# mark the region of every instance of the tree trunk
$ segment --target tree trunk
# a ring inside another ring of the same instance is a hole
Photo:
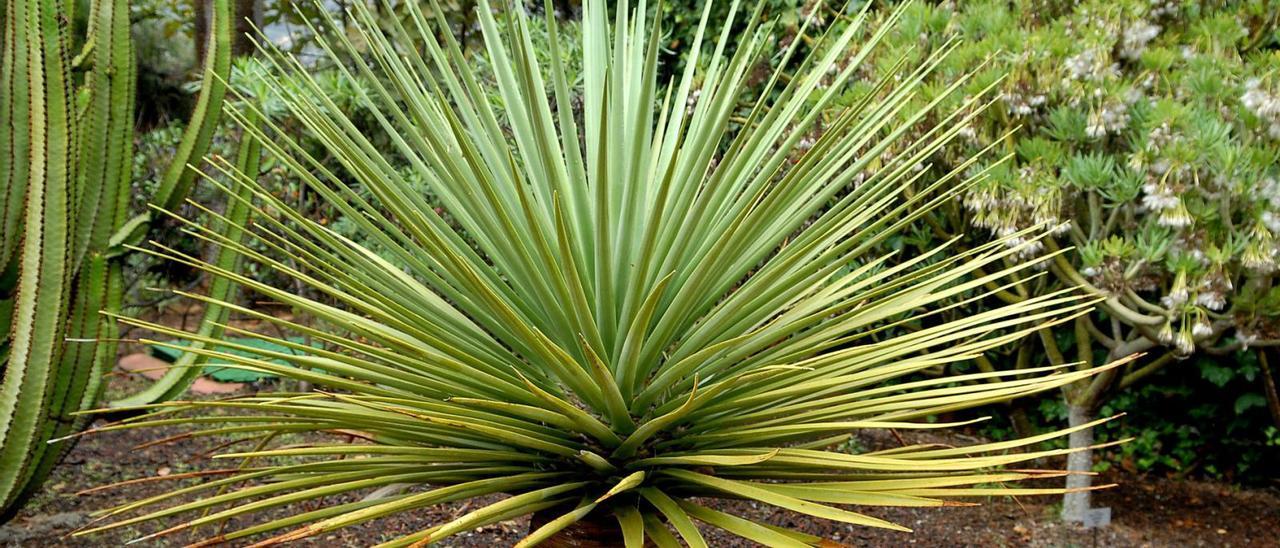
[[[1015,434],[1019,438],[1024,438],[1036,435],[1035,427],[1028,414],[1026,408],[1022,403],[1022,400],[1016,400],[1009,403],[1009,416],[1011,424]],[[1024,448],[1023,450],[1029,450]]]
[[[1093,427],[1069,433],[1068,446],[1076,452],[1068,454],[1067,471],[1071,473],[1067,476],[1065,488],[1077,491],[1064,494],[1062,514],[1063,520],[1069,522],[1083,522],[1090,508],[1091,493],[1087,489],[1091,486],[1092,450],[1094,443]],[[1069,427],[1076,427],[1090,422],[1107,392],[1116,382],[1121,369],[1111,368],[1097,374],[1084,385],[1066,393]],[[1147,338],[1138,338],[1109,349],[1107,363],[1151,348],[1156,344]],[[1092,344],[1082,345],[1078,342],[1081,361],[1091,363]]]
[[[1278,390],[1276,381],[1271,369],[1268,355],[1269,351],[1265,348],[1261,348],[1256,352],[1263,375],[1262,381],[1268,409],[1273,422],[1277,428],[1280,428],[1280,390]]]
[[[1073,473],[1066,478],[1066,489],[1084,489],[1090,487],[1092,478],[1088,473],[1092,467],[1092,450],[1088,448],[1094,444],[1093,428],[1088,428],[1068,434],[1069,447],[1078,451],[1068,455],[1067,470]],[[1090,491],[1085,491],[1065,493],[1063,500],[1062,518],[1069,522],[1083,522],[1090,507]],[[1091,421],[1092,411],[1086,406],[1068,403],[1068,420],[1071,428]]]
[[[235,28],[233,39],[232,53],[236,56],[251,56],[255,50],[255,41],[257,37],[257,32],[254,27],[262,28],[262,12],[259,0],[236,0],[234,4],[234,23]]]
[[[210,3],[206,0],[192,0],[194,15],[194,30],[193,37],[195,48],[195,59],[194,70],[198,72],[203,65],[210,31]]]
[[[609,514],[597,512],[592,512],[583,519],[565,528],[539,545],[542,548],[612,548],[624,545],[622,530],[616,518]],[[534,513],[531,518],[529,529],[530,533],[549,522],[572,510],[572,506],[547,509]]]

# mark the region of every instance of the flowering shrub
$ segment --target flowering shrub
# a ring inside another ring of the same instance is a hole
[[[1280,85],[1280,4],[1272,0],[1185,2],[1150,0],[1064,2],[1020,1],[919,4],[907,8],[884,50],[862,65],[847,94],[851,102],[898,66],[922,66],[937,49],[954,50],[903,108],[904,114],[935,101],[952,106],[991,87],[999,97],[961,129],[960,138],[917,167],[942,174],[957,169],[986,177],[957,201],[926,218],[928,232],[901,244],[925,250],[939,239],[959,237],[965,245],[978,245],[1040,224],[1054,227],[1055,237],[1025,248],[1016,261],[1052,256],[1045,273],[995,293],[1008,303],[1067,286],[1083,286],[1101,299],[1099,310],[1053,332],[1048,330],[1008,346],[1006,360],[1024,367],[1047,362],[1093,364],[1141,351],[1146,357],[1065,390],[1074,423],[1086,420],[1113,394],[1194,353],[1231,357],[1242,351],[1259,352],[1262,373],[1238,401],[1267,400],[1274,420],[1280,425],[1280,405],[1264,349],[1280,344],[1280,289],[1273,283],[1280,266]],[[966,167],[965,160],[990,147],[990,161]],[[842,16],[811,17],[813,25],[841,25]],[[994,354],[976,361],[984,369],[1003,357]],[[1234,406],[1238,412],[1261,413],[1257,405]],[[1071,441],[1080,447],[1091,442],[1083,437]],[[948,94],[949,86],[960,86],[962,93]]]
[[[1144,350],[1143,338],[1170,348],[1179,358],[1200,349],[1219,352],[1242,347],[1271,346],[1280,335],[1280,291],[1272,288],[1280,250],[1280,167],[1280,61],[1276,2],[1261,0],[1237,2],[1090,1],[1071,6],[1028,1],[913,6],[893,41],[898,48],[881,52],[881,68],[902,60],[909,64],[939,47],[957,48],[940,70],[941,78],[915,101],[925,103],[942,96],[947,82],[969,77],[964,86],[971,95],[990,85],[1000,90],[999,101],[963,130],[964,144],[941,150],[932,169],[950,170],[977,150],[991,146],[1011,156],[999,166],[973,166],[972,171],[988,169],[989,177],[963,198],[963,205],[936,219],[939,230],[959,234],[978,227],[971,240],[1007,235],[1037,224],[1056,225],[1059,237],[1044,248],[1028,247],[1028,257],[1071,246],[1076,249],[1056,258],[1051,269],[1062,284],[1086,284],[1106,299],[1102,314],[1083,320],[1092,339],[1111,350]],[[1130,384],[1143,369],[1141,362],[1128,372]]]
[[[1087,280],[1118,300],[1110,308],[1119,316],[1121,306],[1143,315],[1129,318],[1136,327],[1156,324],[1156,339],[1184,356],[1197,347],[1219,349],[1228,337],[1244,348],[1276,337],[1277,298],[1270,285],[1276,269],[1280,200],[1276,162],[1280,149],[1280,102],[1274,94],[1277,67],[1274,2],[1231,3],[1217,10],[1163,3],[1132,2],[1113,5],[1098,3],[1083,5],[1048,31],[1051,39],[1069,41],[1080,52],[1066,59],[1066,73],[1057,83],[1047,65],[1033,70],[1041,78],[1010,82],[1044,90],[1054,101],[1024,122],[1044,138],[1043,153],[1022,162],[1033,167],[1054,159],[1058,168],[1040,179],[996,181],[993,185],[1039,189],[1041,207],[1056,209],[1075,221],[1067,239],[1080,249],[1075,262]],[[1010,208],[995,207],[999,231],[1021,224]]]

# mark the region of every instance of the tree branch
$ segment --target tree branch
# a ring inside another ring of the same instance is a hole
[[[1167,321],[1163,317],[1147,315],[1133,310],[1124,305],[1117,297],[1096,287],[1083,277],[1066,259],[1063,254],[1054,255],[1051,269],[1066,282],[1077,286],[1091,293],[1105,298],[1100,306],[1110,314],[1131,325],[1160,325]],[[1047,237],[1044,241],[1050,251],[1061,251],[1055,241]]]
[[[1158,370],[1174,360],[1173,354],[1168,352],[1153,360],[1146,365],[1122,377],[1119,384],[1119,389],[1125,389],[1138,382],[1147,376]]]

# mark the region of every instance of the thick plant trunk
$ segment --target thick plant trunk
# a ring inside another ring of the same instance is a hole
[[[204,65],[204,60],[207,48],[207,44],[210,28],[210,8],[211,4],[206,0],[192,0],[194,16],[194,30],[193,37],[196,55],[193,70],[197,70]]]
[[[1092,427],[1069,433],[1068,446],[1075,451],[1068,455],[1067,470],[1071,474],[1067,476],[1065,487],[1070,491],[1063,496],[1062,519],[1068,522],[1084,522],[1090,509],[1091,494],[1088,490],[1092,482],[1091,472],[1093,459],[1094,432]],[[1090,422],[1108,390],[1117,382],[1120,369],[1112,368],[1097,374],[1086,384],[1066,393],[1069,427],[1077,427]],[[1149,339],[1139,338],[1110,349],[1107,360],[1109,362],[1150,349],[1155,343]],[[1081,328],[1077,330],[1079,344],[1080,359],[1087,364],[1091,362],[1092,344],[1088,342],[1087,331]]]
[[[1278,428],[1280,428],[1280,390],[1277,389],[1277,383],[1270,364],[1269,352],[1265,347],[1257,350],[1257,355],[1262,373],[1262,382],[1267,403],[1268,410],[1274,424]]]
[[[236,0],[234,9],[235,17],[234,34],[232,40],[232,51],[234,56],[244,56],[253,55],[255,50],[254,41],[257,35],[254,26],[261,28],[262,24],[262,12],[260,0]]]
[[[540,548],[611,548],[624,546],[623,535],[619,523],[611,514],[594,512],[583,519],[567,527],[540,544]],[[566,508],[553,508],[534,513],[531,518],[529,532],[533,531],[573,509],[571,506]]]
[[[1092,450],[1088,448],[1094,444],[1093,428],[1088,428],[1069,434],[1069,447],[1078,451],[1068,455],[1067,470],[1073,473],[1066,478],[1066,489],[1087,489],[1091,484],[1092,477],[1087,474],[1092,468]],[[1069,522],[1083,522],[1090,507],[1090,491],[1079,491],[1066,493],[1063,499],[1062,518]],[[1088,407],[1075,404],[1068,404],[1068,424],[1073,427],[1090,422],[1093,413]]]
[[[1026,409],[1019,400],[1010,403],[1009,417],[1016,436],[1020,438],[1030,437],[1036,435],[1036,429],[1029,416]]]

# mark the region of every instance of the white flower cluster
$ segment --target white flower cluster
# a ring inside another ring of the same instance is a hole
[[[1045,95],[1041,94],[1036,94],[1028,96],[1017,92],[1005,92],[1001,94],[1001,99],[1006,103],[1009,114],[1017,116],[1027,116],[1033,113],[1035,108],[1044,105],[1047,99]]]
[[[1195,349],[1195,343],[1193,337],[1185,330],[1180,330],[1174,342],[1175,357],[1179,359],[1184,359],[1192,354]]]
[[[1178,229],[1190,227],[1193,223],[1193,218],[1181,200],[1178,200],[1176,207],[1163,210],[1158,219],[1158,223],[1163,226]]]
[[[1161,305],[1179,315],[1179,328],[1175,333],[1172,321],[1166,322],[1158,332],[1158,339],[1162,344],[1171,345],[1176,353],[1182,356],[1190,355],[1194,351],[1197,341],[1206,339],[1214,335],[1214,329],[1204,311],[1196,308],[1184,307],[1193,297],[1195,305],[1201,306],[1214,310],[1220,310],[1225,307],[1225,296],[1230,289],[1230,282],[1223,277],[1220,268],[1214,274],[1201,279],[1193,294],[1188,284],[1188,274],[1180,269],[1174,279],[1172,287],[1161,299]]]
[[[1267,124],[1270,137],[1274,139],[1280,139],[1280,96],[1264,88],[1260,80],[1255,78],[1247,81],[1245,87],[1245,92],[1241,98],[1242,104]]]
[[[1249,232],[1248,241],[1242,253],[1241,262],[1245,268],[1263,274],[1272,273],[1276,268],[1276,257],[1277,253],[1275,236],[1265,224],[1265,220],[1259,219]]]
[[[1161,303],[1165,308],[1172,309],[1180,307],[1186,303],[1189,297],[1189,294],[1185,287],[1174,289],[1167,294],[1161,297]]]
[[[1193,290],[1188,286],[1185,274],[1181,273],[1176,276],[1172,287],[1160,300],[1160,304],[1164,307],[1171,310],[1181,308],[1189,303],[1212,311],[1221,311],[1226,308],[1228,295],[1232,293],[1234,287],[1232,282],[1226,275],[1222,267],[1218,266],[1209,269],[1208,273],[1201,275]],[[1192,255],[1199,259],[1202,266],[1210,266],[1204,254],[1193,249]]]
[[[1266,200],[1267,204],[1273,209],[1280,210],[1280,181],[1273,177],[1267,177],[1262,180],[1258,190],[1259,195]],[[1275,232],[1280,233],[1280,231]]]
[[[1180,4],[1177,0],[1150,0],[1150,10],[1147,16],[1154,18],[1176,15]]]
[[[1224,309],[1226,305],[1226,294],[1218,291],[1201,292],[1197,296],[1196,304],[1211,310],[1220,311]]]
[[[1279,215],[1272,211],[1268,210],[1263,212],[1261,216],[1261,221],[1273,234],[1280,233],[1280,215]]]
[[[1181,137],[1175,135],[1172,128],[1167,121],[1163,123],[1150,131],[1148,135],[1148,147],[1157,150],[1164,147]]]
[[[1119,63],[1110,62],[1109,56],[1095,48],[1091,48],[1068,58],[1064,62],[1064,67],[1072,80],[1100,81],[1120,73]]]
[[[1262,246],[1251,243],[1245,247],[1242,259],[1242,264],[1248,269],[1260,273],[1269,273],[1275,269],[1275,261],[1272,253],[1267,251]]]
[[[1180,203],[1180,200],[1167,185],[1156,182],[1149,182],[1143,185],[1143,190],[1145,194],[1142,200],[1143,207],[1150,211],[1161,211],[1178,207]]]
[[[997,237],[1005,238],[1023,229],[1036,225],[1048,227],[1053,234],[1060,235],[1070,230],[1071,224],[1061,219],[1063,198],[1058,188],[1040,179],[1045,175],[1034,166],[1024,166],[1018,173],[1019,184],[1015,188],[1005,189],[991,185],[976,187],[965,195],[963,203],[972,216],[970,221],[974,226],[986,229]],[[1039,240],[1025,246],[1018,254],[1019,259],[1026,260],[1038,257],[1045,249]],[[1005,243],[1009,247],[1019,247],[1028,242],[1021,238],[1008,238]]]
[[[1132,168],[1146,170],[1146,181],[1142,187],[1143,192],[1140,211],[1158,215],[1157,222],[1162,226],[1178,229],[1190,227],[1194,220],[1181,197],[1189,190],[1186,186],[1198,180],[1192,173],[1192,167],[1183,162],[1174,162],[1161,155],[1162,149],[1185,140],[1184,135],[1175,132],[1166,122],[1149,131],[1145,147],[1131,156],[1129,162]]]
[[[1144,20],[1140,20],[1123,30],[1119,54],[1123,59],[1138,60],[1150,42],[1162,31],[1160,26]]]
[[[1101,108],[1091,112],[1088,118],[1088,124],[1086,128],[1086,134],[1091,138],[1100,138],[1109,133],[1117,133],[1127,127],[1129,123],[1128,104],[1117,101],[1107,101]]]
[[[1142,208],[1151,213],[1159,215],[1157,221],[1160,225],[1177,229],[1189,227],[1193,224],[1193,218],[1174,186],[1170,184],[1166,167],[1164,175],[1159,177],[1148,175],[1148,182],[1143,185]],[[1153,164],[1153,171],[1158,170],[1160,165],[1167,166],[1167,161],[1162,159]]]
[[[1275,271],[1277,267],[1277,256],[1280,256],[1280,251],[1277,247],[1280,242],[1277,238],[1280,234],[1280,181],[1269,177],[1262,180],[1251,197],[1265,208],[1247,233],[1247,243],[1243,251],[1241,261],[1245,267],[1256,272],[1266,274]]]
[[[1213,311],[1221,311],[1225,309],[1227,296],[1235,289],[1230,279],[1224,275],[1221,269],[1216,269],[1212,274],[1204,276],[1200,282],[1196,295],[1195,304]]]
[[[693,90],[686,99],[686,115],[691,116],[696,108],[702,90],[699,88]]]
[[[1187,322],[1183,320],[1182,327],[1175,332],[1172,327],[1172,323],[1165,323],[1157,334],[1158,341],[1163,344],[1172,346],[1176,358],[1182,359],[1191,355],[1195,349],[1195,337],[1207,327],[1212,334],[1212,328],[1202,322],[1196,322],[1190,330],[1186,328]]]

